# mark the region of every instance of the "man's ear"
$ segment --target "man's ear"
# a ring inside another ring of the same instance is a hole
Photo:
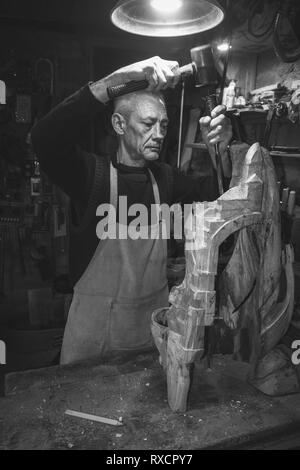
[[[124,131],[126,126],[126,122],[124,118],[121,114],[117,113],[114,113],[112,116],[111,120],[113,128],[115,131],[117,135],[124,135]]]

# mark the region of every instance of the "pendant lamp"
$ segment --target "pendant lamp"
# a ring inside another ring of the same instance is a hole
[[[224,10],[220,5],[217,0],[119,0],[111,12],[111,19],[113,24],[119,28],[127,32],[142,36],[163,37],[175,37],[191,35],[205,31],[214,28],[224,20]]]

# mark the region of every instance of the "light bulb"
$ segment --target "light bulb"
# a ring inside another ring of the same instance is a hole
[[[227,52],[231,47],[229,43],[227,42],[226,42],[219,44],[217,47],[217,49],[221,52]]]
[[[170,13],[177,10],[182,7],[182,0],[152,0],[151,5],[153,8],[161,12],[166,13]]]

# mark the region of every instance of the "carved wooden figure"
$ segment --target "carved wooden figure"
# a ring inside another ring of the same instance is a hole
[[[175,411],[185,411],[191,382],[193,364],[197,356],[203,355],[205,327],[212,325],[216,316],[216,278],[220,245],[232,234],[236,233],[236,242],[232,256],[219,281],[217,288],[219,295],[218,315],[234,332],[236,354],[242,356],[240,333],[246,330],[249,334],[250,356],[246,358],[252,365],[252,376],[254,377],[258,361],[277,344],[288,328],[293,311],[293,280],[291,247],[286,246],[282,252],[281,241],[280,214],[279,197],[274,168],[268,152],[255,143],[251,148],[244,144],[232,145],[232,161],[233,169],[230,189],[215,202],[194,203],[190,215],[185,224],[185,233],[186,275],[182,284],[172,289],[169,299],[171,305],[169,309],[163,309],[153,313],[152,333],[160,354],[160,361],[167,374],[168,394],[169,406]],[[278,299],[282,270],[287,278],[285,294],[282,299]]]

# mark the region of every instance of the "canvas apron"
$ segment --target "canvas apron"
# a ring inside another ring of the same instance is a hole
[[[151,314],[158,308],[168,306],[168,291],[166,273],[167,249],[167,241],[161,238],[162,221],[158,220],[156,224],[146,228],[157,236],[147,240],[139,239],[104,239],[100,240],[94,255],[86,270],[74,288],[74,294],[66,325],[61,355],[61,365],[84,360],[96,356],[100,357],[108,352],[115,351],[145,350],[153,346],[151,331]],[[118,200],[118,172],[111,163],[110,168],[110,202],[116,209]],[[159,189],[152,172],[148,169],[152,184],[155,203],[160,204]],[[117,223],[117,234],[120,227]]]

